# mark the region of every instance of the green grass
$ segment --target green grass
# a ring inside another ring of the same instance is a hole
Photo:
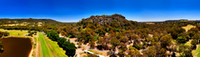
[[[59,46],[57,43],[58,42],[53,41],[48,38],[46,38],[46,40],[48,43],[52,52],[54,53],[55,57],[67,57],[67,55],[65,55],[65,51],[61,48]]]
[[[87,57],[85,54],[83,57]]]
[[[44,38],[44,35],[40,32],[38,32],[39,36],[37,37],[40,39],[38,39],[40,43],[42,55],[42,57],[54,57],[51,51],[46,42]]]
[[[9,33],[9,36],[24,36],[29,33],[28,32],[27,30],[8,30],[0,29],[0,31],[7,32]]]
[[[44,57],[67,57],[69,56],[65,55],[65,51],[61,48],[59,46],[57,43],[58,42],[53,41],[46,36],[40,32],[38,32],[39,34],[39,39],[41,46],[42,51],[41,49],[43,56]]]
[[[193,52],[194,53],[193,56],[196,57],[200,57],[200,47],[198,47],[196,51],[195,49]]]

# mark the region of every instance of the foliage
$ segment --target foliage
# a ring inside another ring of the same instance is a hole
[[[65,38],[59,37],[58,33],[55,31],[50,31],[46,33],[48,34],[47,35],[51,40],[56,41],[57,41],[59,46],[61,47],[66,51],[71,51],[69,52],[64,53],[69,56],[74,56],[76,51],[76,48],[74,43],[70,43],[69,39],[67,42]]]
[[[69,39],[68,41],[64,42],[62,45],[63,49],[67,51],[65,54],[69,56],[74,56],[76,51],[76,48],[74,43],[70,43]],[[68,52],[69,51],[71,52]]]
[[[4,36],[8,36],[10,34],[7,32],[0,32],[0,38]]]
[[[48,36],[51,40],[56,41],[58,40],[59,36],[57,32],[55,31],[51,31],[47,32],[47,38]]]
[[[165,35],[160,38],[161,45],[163,48],[167,48],[165,47],[168,46],[172,44],[172,40],[171,42],[172,38],[171,35]]]

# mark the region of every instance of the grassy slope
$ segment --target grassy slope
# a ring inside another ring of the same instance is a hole
[[[38,35],[39,33],[39,38],[38,36],[41,48],[42,54],[43,57],[54,57],[52,53],[51,52],[51,51],[46,42],[44,38],[44,35],[43,34],[39,32]]]

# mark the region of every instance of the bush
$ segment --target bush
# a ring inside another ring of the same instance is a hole
[[[64,53],[70,57],[71,55],[73,57],[75,55],[76,49],[75,44],[74,43],[70,43],[69,39],[68,41],[65,40],[68,40],[62,37],[59,37],[58,33],[55,31],[50,31],[48,32],[47,33],[47,38],[48,36],[51,40],[56,41],[57,41],[59,46],[63,48],[63,50],[67,51],[68,52]]]
[[[139,50],[142,48],[142,45],[141,45],[136,44],[132,46]]]
[[[57,32],[55,31],[51,31],[47,32],[47,38],[48,36],[51,40],[56,41],[58,40],[59,36]]]
[[[57,40],[59,41],[57,41],[59,46],[62,47],[62,44],[67,40],[65,38],[61,37]]]
[[[192,49],[196,49],[196,45],[198,44],[197,40],[192,40],[191,44],[193,45],[192,48]]]
[[[75,55],[76,49],[76,48],[74,43],[70,43],[69,41],[65,41],[62,46],[64,50],[69,51],[65,53],[66,55],[74,57],[73,56]]]
[[[178,43],[186,43],[187,39],[186,37],[181,36],[176,39]]]

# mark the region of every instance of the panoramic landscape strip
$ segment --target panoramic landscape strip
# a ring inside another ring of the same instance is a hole
[[[116,56],[121,57],[125,56],[130,57],[165,57],[169,56],[173,57],[175,56],[179,57],[183,56],[188,57],[192,56],[196,57],[200,57],[200,49],[199,45],[200,41],[200,20],[188,20],[184,19],[178,20],[168,20],[161,22],[140,22],[128,20],[123,16],[119,14],[115,14],[111,15],[91,16],[87,18],[84,18],[80,21],[76,23],[64,23],[49,19],[31,19],[33,18],[27,19],[0,19],[0,31],[1,37],[0,48],[1,50],[0,57],[13,57],[7,55],[17,52],[18,57],[107,57],[111,56],[115,57]],[[21,47],[16,50],[11,46]],[[20,50],[20,48],[23,48],[27,50]],[[23,53],[25,55],[19,55]]]

